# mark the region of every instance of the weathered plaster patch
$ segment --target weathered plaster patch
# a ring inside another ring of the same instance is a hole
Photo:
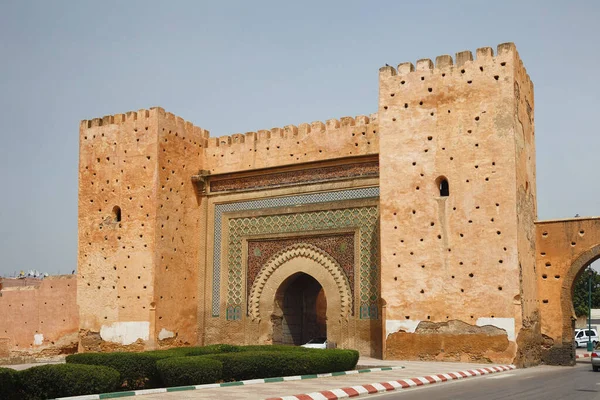
[[[43,343],[44,337],[42,333],[38,333],[40,334],[34,334],[34,345],[42,345]]]
[[[149,340],[149,333],[150,323],[146,321],[140,321],[136,322],[116,322],[108,326],[101,326],[100,335],[103,340],[124,345],[128,345],[133,343],[140,339],[145,340]]]
[[[163,329],[159,332],[158,337],[159,340],[163,340],[169,338],[175,337],[175,336],[174,332],[164,329],[166,328],[161,328]]]
[[[475,326],[459,320],[451,320],[446,322],[439,322],[421,321],[413,333],[406,332],[402,330],[388,335],[386,341],[386,357],[390,359],[451,361],[476,362],[509,362],[514,359],[517,348],[516,343],[509,341],[506,330],[493,325]]]
[[[391,334],[397,332],[401,330],[407,333],[414,333],[417,327],[421,321],[419,320],[386,320],[386,338]]]
[[[507,335],[509,341],[516,341],[515,330],[515,323],[514,318],[478,318],[475,325],[482,327],[482,326],[491,325],[497,327],[506,331]]]

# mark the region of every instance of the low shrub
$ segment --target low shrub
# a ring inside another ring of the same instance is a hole
[[[161,354],[150,354],[150,352],[136,353],[127,353],[123,352],[111,353],[80,353],[66,356],[66,362],[69,364],[101,365],[110,367],[118,371],[121,377],[120,389],[125,390],[133,390],[160,387],[160,380],[156,366],[156,362],[161,359],[165,358],[174,357],[173,353],[165,352]]]
[[[299,346],[287,345],[249,345],[245,346],[239,346],[239,351],[247,352],[250,351],[269,351],[290,352],[300,352],[311,351],[311,349]]]
[[[167,387],[203,384],[208,383],[213,383],[220,379],[222,374],[222,362],[202,356],[188,356],[186,357],[178,357],[159,360],[156,365],[162,381]]]
[[[306,349],[302,351],[248,351],[240,352],[208,355],[204,357],[222,362],[223,366],[222,378],[226,381],[276,377],[283,376],[313,374],[350,370],[355,367],[359,356],[357,351],[352,350],[330,349],[324,350]]]
[[[20,390],[18,382],[18,371],[8,368],[0,368],[0,399],[12,400],[16,400],[22,397],[19,393]]]
[[[325,350],[316,350],[311,353],[312,370],[311,374],[352,370],[355,368],[359,358],[359,354],[356,350],[333,349],[327,349]]]
[[[34,400],[50,399],[62,397],[98,393],[103,393],[115,391],[120,381],[119,372],[111,368],[103,366],[66,364],[53,364],[29,368],[18,373],[20,385],[23,391],[23,398]]]
[[[241,348],[240,346],[225,344],[214,344],[216,345],[211,345],[200,347],[191,347],[185,352],[185,356],[196,356],[210,354],[216,354],[227,353],[240,352]]]
[[[223,344],[217,344],[200,347],[184,347],[150,351],[138,353],[115,352],[111,353],[82,353],[70,355],[66,357],[66,363],[73,364],[104,365],[116,369],[121,375],[120,389],[124,390],[132,390],[152,388],[163,386],[156,364],[160,360],[177,357],[197,356],[220,353],[235,352],[240,351],[238,346]]]
[[[202,355],[225,353],[242,351],[240,346],[224,344],[214,344],[216,345],[211,345],[199,347],[182,347],[163,350],[157,350],[145,352],[145,354],[156,355],[162,358],[168,358],[162,356],[165,355],[172,357],[198,356]]]

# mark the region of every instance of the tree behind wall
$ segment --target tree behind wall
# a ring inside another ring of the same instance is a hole
[[[591,301],[592,309],[600,308],[600,274],[594,270],[589,268],[581,274],[574,284],[573,297],[573,304],[575,311],[577,317],[588,315],[588,295],[589,285],[588,281],[589,277],[588,271],[592,270],[592,297]]]

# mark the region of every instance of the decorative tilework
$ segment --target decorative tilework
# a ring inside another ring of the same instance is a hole
[[[270,258],[272,256],[283,249],[297,243],[304,243],[312,245],[322,250],[334,259],[340,266],[347,277],[352,294],[354,294],[354,233],[348,234],[336,234],[316,236],[299,236],[288,238],[281,238],[266,240],[248,240],[248,247],[246,277],[246,298],[251,287],[260,270]]]
[[[324,269],[331,279],[329,283],[335,285],[340,299],[339,307],[334,312],[342,319],[347,318],[352,313],[354,300],[347,277],[344,271],[336,261],[328,254],[321,249],[310,244],[300,242],[289,246],[283,249],[270,258],[261,269],[249,292],[247,307],[247,315],[251,317],[253,321],[260,321],[261,317],[261,309],[260,305],[261,297],[270,278],[281,266],[294,259],[303,258],[317,263],[320,268]],[[336,318],[333,314],[331,318]]]
[[[242,249],[242,237],[258,235],[300,232],[308,232],[326,229],[359,229],[360,255],[360,292],[361,318],[373,318],[372,308],[377,305],[378,293],[378,243],[378,206],[364,207],[318,211],[289,214],[266,216],[233,218],[229,219],[228,266],[227,306],[235,308],[243,305],[243,282],[244,272],[242,266],[242,260],[244,256]],[[364,305],[369,310],[369,314],[362,312]]]
[[[375,177],[379,175],[379,165],[378,160],[358,163],[305,169],[300,170],[271,173],[246,177],[215,180],[210,182],[210,192],[219,192],[237,190],[260,189],[264,188],[286,186],[297,184],[303,184],[323,181],[335,179],[365,177]]]
[[[357,199],[375,198],[379,197],[379,187],[370,187],[364,188],[301,195],[236,202],[215,205],[214,234],[213,273],[212,298],[212,316],[217,318],[220,314],[220,291],[222,236],[222,217],[224,212],[233,212],[291,206],[332,202]],[[377,261],[376,257],[371,264],[374,266],[375,274],[375,281],[377,278]],[[363,261],[361,252],[361,266]]]

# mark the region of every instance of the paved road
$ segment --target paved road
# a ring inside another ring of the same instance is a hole
[[[379,400],[414,400],[426,398],[430,400],[461,399],[484,399],[488,400],[507,399],[513,399],[526,400],[530,399],[551,400],[575,399],[579,400],[600,399],[600,373],[593,372],[590,363],[580,362],[574,367],[561,367],[543,366],[506,372],[496,375],[473,378],[428,386],[420,388],[381,394],[372,395],[368,397]]]

